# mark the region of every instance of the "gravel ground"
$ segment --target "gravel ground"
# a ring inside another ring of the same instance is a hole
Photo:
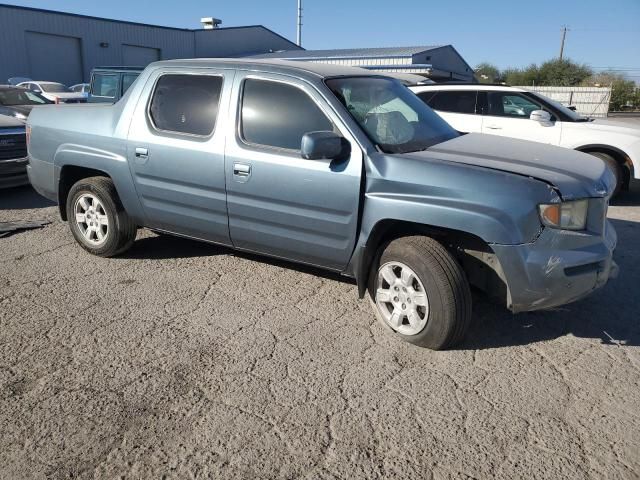
[[[117,259],[99,259],[78,248],[55,208],[25,187],[0,193],[0,220],[49,219],[50,226],[0,239],[0,478],[352,478],[529,478],[639,478],[640,474],[640,250],[640,186],[609,210],[620,237],[616,258],[621,267],[620,277],[586,300],[552,311],[515,315],[477,298],[474,307],[474,322],[466,342],[457,351],[433,352],[390,339],[378,326],[367,303],[357,299],[356,286],[332,275],[231,252],[217,247],[141,231],[132,251]]]

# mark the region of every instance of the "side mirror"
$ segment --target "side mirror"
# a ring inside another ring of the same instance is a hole
[[[577,107],[573,105],[571,105],[567,107],[568,109],[574,111],[574,113],[577,109]]]
[[[301,143],[301,157],[310,160],[318,160],[322,159],[339,160],[347,158],[351,152],[351,148],[350,144],[346,139],[331,131],[318,131],[306,133],[302,138]]]
[[[533,110],[530,115],[530,119],[541,123],[549,123],[552,121],[550,113],[543,110]]]

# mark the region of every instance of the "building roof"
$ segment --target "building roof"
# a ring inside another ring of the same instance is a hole
[[[445,45],[432,45],[428,46],[398,47],[368,48],[334,49],[320,50],[300,50],[276,52],[258,55],[252,58],[284,58],[288,59],[339,58],[346,58],[379,57],[383,58],[396,57],[408,57],[431,50],[443,47]]]
[[[0,8],[9,8],[40,13],[62,15],[72,17],[109,22],[128,25],[148,27],[187,32],[214,32],[237,29],[252,28],[260,28],[268,31],[290,43],[297,48],[297,45],[274,31],[262,25],[233,26],[231,27],[219,27],[211,30],[182,28],[150,24],[140,22],[128,21],[114,19],[73,13],[39,8],[14,5],[0,3]]]

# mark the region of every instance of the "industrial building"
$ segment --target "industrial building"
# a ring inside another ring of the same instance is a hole
[[[261,25],[224,28],[216,28],[219,21],[211,19],[199,30],[166,27],[80,15],[40,9],[0,4],[0,84],[12,77],[27,77],[37,80],[57,81],[69,85],[89,80],[92,67],[105,65],[145,66],[152,61],[177,58],[246,56],[273,51],[300,49],[296,44]]]
[[[438,45],[434,46],[375,48],[320,50],[299,50],[269,53],[258,55],[254,58],[275,58],[291,60],[306,61],[354,66],[385,72],[394,72],[418,74],[436,81],[456,81],[471,82],[475,81],[473,70],[452,45]]]

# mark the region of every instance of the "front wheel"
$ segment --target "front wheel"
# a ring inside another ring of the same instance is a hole
[[[471,292],[464,272],[454,257],[439,243],[430,237],[417,236],[399,238],[389,243],[381,255],[378,268],[372,275],[369,288],[370,298],[378,319],[385,328],[404,341],[435,350],[445,349],[454,346],[462,340],[468,328],[471,317]]]
[[[117,194],[115,187],[111,179],[104,177],[90,177],[78,181],[72,186],[67,198],[66,208],[68,220],[72,234],[78,243],[86,250],[95,255],[103,257],[110,257],[118,254],[128,249],[134,242],[137,228],[124,209]]]

